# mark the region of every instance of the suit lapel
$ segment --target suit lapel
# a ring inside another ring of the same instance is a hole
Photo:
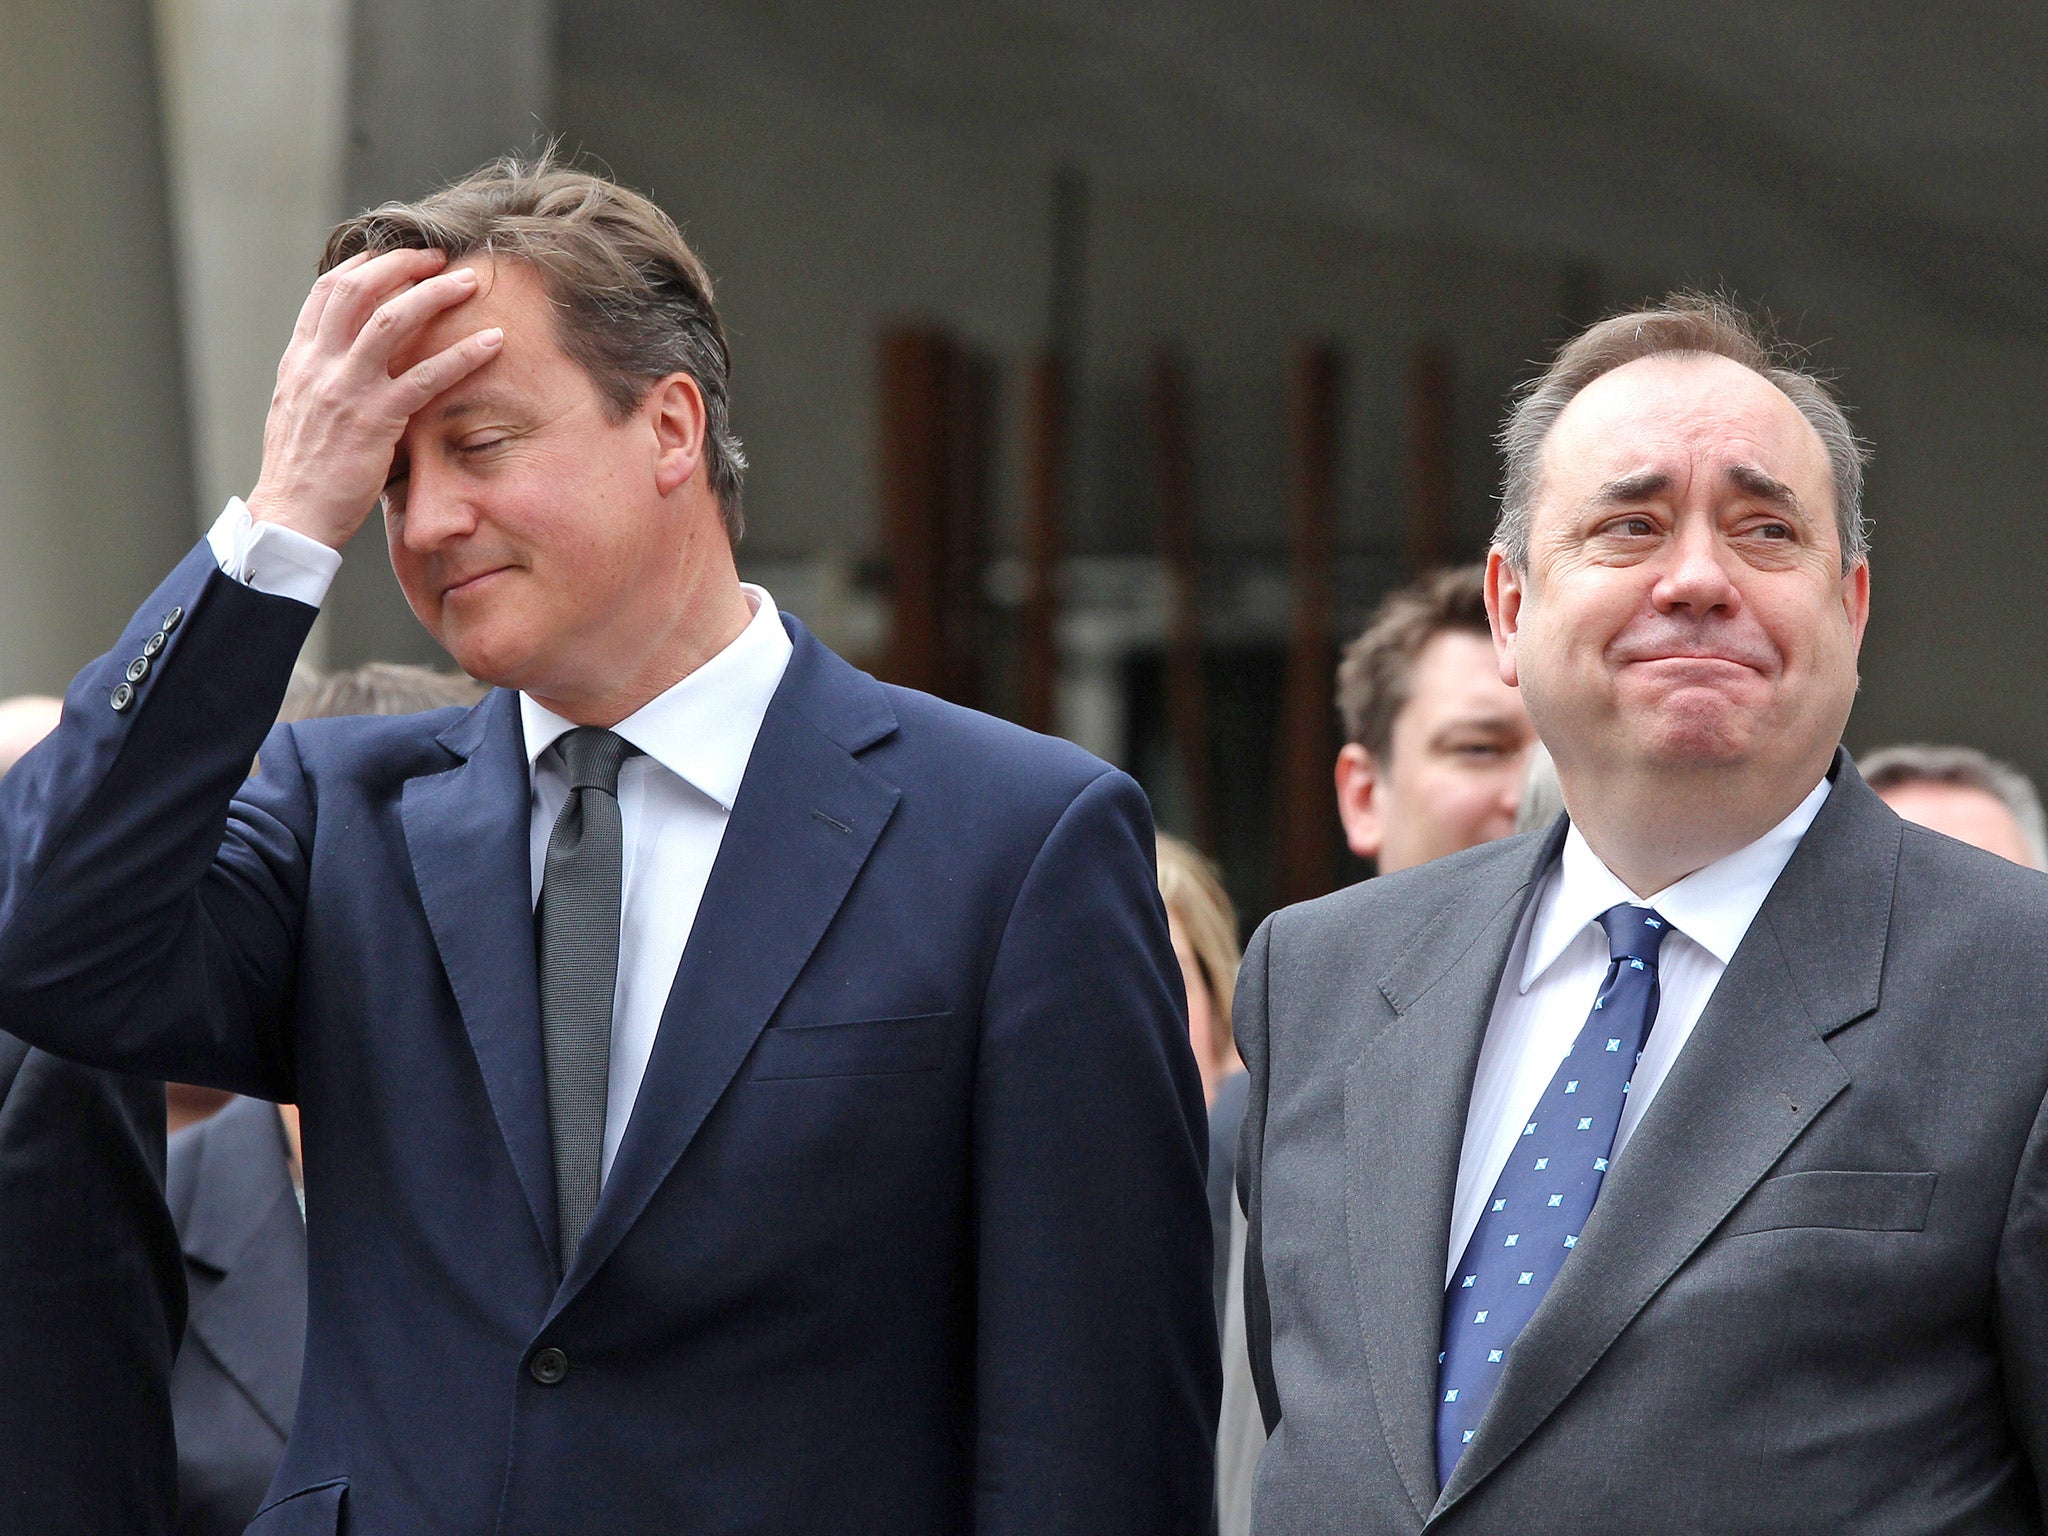
[[[1824,1037],[1876,1008],[1900,837],[1897,823],[1839,754],[1834,790],[1752,924],[1652,1105],[1604,1185],[1581,1242],[1510,1354],[1499,1389],[1437,1507],[1446,1510],[1516,1450],[1563,1401],[1629,1324],[1850,1081]]]
[[[1379,985],[1398,1017],[1365,1047],[1346,1075],[1347,1215],[1359,1309],[1375,1404],[1394,1462],[1419,1514],[1426,1515],[1437,1494],[1434,1454],[1436,1363],[1450,1220],[1472,1081],[1498,983],[1536,879],[1554,858],[1565,828],[1562,819],[1549,836],[1530,840],[1512,861],[1497,862],[1450,910],[1440,915]]]
[[[401,814],[416,884],[498,1124],[527,1200],[537,1237],[554,1263],[557,1244],[531,901],[530,824],[531,787],[516,694],[499,688],[437,738],[459,761],[445,771],[410,779],[402,789]]]
[[[611,1253],[686,1150],[828,928],[895,809],[899,791],[852,755],[895,730],[895,716],[880,685],[840,660],[785,615],[796,649],[765,716],[668,1000],[633,1112],[575,1264],[554,1304],[557,1312]]]
[[[183,1246],[188,1259],[223,1276],[191,1314],[188,1329],[246,1394],[282,1440],[290,1431],[299,1387],[306,1304],[305,1235],[287,1165],[283,1134],[274,1105],[242,1098],[223,1109],[207,1130],[193,1206],[186,1220]]]

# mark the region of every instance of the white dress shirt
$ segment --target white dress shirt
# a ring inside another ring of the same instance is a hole
[[[618,782],[623,831],[622,911],[602,1168],[607,1177],[639,1092],[667,1000],[767,708],[785,672],[793,648],[769,594],[758,586],[742,585],[753,614],[748,626],[725,649],[612,729],[643,754],[626,760]],[[255,524],[238,498],[230,503],[207,537],[224,574],[262,591],[319,606],[340,564],[340,554],[301,534],[274,524]],[[568,792],[566,770],[550,746],[573,725],[521,693],[520,716],[531,787],[529,823],[531,899],[539,900],[548,838]]]
[[[1500,981],[1474,1079],[1454,1196],[1445,1285],[1449,1282],[1517,1140],[1588,1016],[1610,963],[1606,936],[1596,919],[1617,902],[1653,908],[1671,928],[1658,953],[1659,1007],[1631,1082],[1613,1149],[1618,1158],[1693,1030],[1734,952],[1831,790],[1825,777],[1786,818],[1757,840],[1647,898],[1639,898],[1604,865],[1574,825],[1568,832],[1560,858],[1525,915]]]
[[[767,591],[742,585],[754,615],[739,637],[706,663],[612,728],[643,754],[626,760],[618,784],[624,836],[620,953],[614,1009],[602,1171],[608,1176],[650,1058],[662,1015],[767,708],[787,666],[793,647]],[[520,711],[532,784],[530,839],[532,896],[539,901],[548,837],[568,793],[567,774],[557,754],[546,750],[573,724],[521,694]]]

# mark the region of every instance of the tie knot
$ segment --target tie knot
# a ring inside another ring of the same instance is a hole
[[[569,775],[571,791],[594,787],[616,798],[620,769],[625,759],[638,754],[638,750],[612,731],[600,728],[578,727],[567,732],[556,741],[555,748]]]
[[[1611,960],[1636,959],[1652,966],[1656,963],[1659,947],[1670,930],[1668,923],[1652,909],[1619,903],[1600,915],[1598,920],[1607,933]]]

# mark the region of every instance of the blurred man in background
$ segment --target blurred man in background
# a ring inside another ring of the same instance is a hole
[[[175,1235],[163,1202],[164,1098],[161,1083],[73,1065],[0,1034],[0,1373],[0,1532],[8,1536],[170,1536],[176,1498],[169,1380],[186,1310]],[[4,774],[57,723],[61,705],[51,698],[23,697],[0,703],[0,774]]]
[[[1515,832],[1530,754],[1541,750],[1519,692],[1500,681],[1485,607],[1483,563],[1429,573],[1386,597],[1339,662],[1335,702],[1347,740],[1334,765],[1338,809],[1350,849],[1387,875]],[[1244,1217],[1233,1195],[1224,1317],[1225,1382],[1217,1451],[1219,1508],[1222,1536],[1243,1536],[1249,1527],[1253,1472],[1266,1439],[1252,1379],[1243,1318]],[[1248,1080],[1241,1075],[1227,1084],[1229,1124],[1212,1115],[1212,1160],[1220,1137],[1229,1134],[1232,1172]]]
[[[1536,736],[1519,695],[1499,678],[1484,606],[1484,566],[1476,564],[1433,572],[1386,597],[1361,635],[1347,648],[1337,671],[1336,705],[1346,738],[1334,768],[1339,813],[1351,851],[1385,874],[1509,835],[1520,803],[1523,759]]]
[[[2039,795],[2031,780],[2017,769],[1971,747],[1904,744],[1869,753],[1858,764],[1867,784],[1901,817],[2032,869],[2048,871],[2048,832]]]
[[[225,1108],[169,1138],[167,1200],[182,1248],[190,1302],[186,1335],[172,1374],[171,1393],[177,1440],[179,1536],[238,1536],[254,1517],[283,1453],[298,1395],[305,1338],[306,1253],[298,1107],[229,1096]],[[398,715],[477,704],[485,690],[466,676],[402,664],[372,663],[328,677],[295,672],[300,696],[288,698],[285,713],[294,721],[349,715]]]

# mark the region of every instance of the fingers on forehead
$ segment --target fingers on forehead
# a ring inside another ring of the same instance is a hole
[[[402,380],[416,398],[408,411],[409,415],[482,366],[494,356],[502,342],[502,330],[491,328],[468,336],[416,364],[402,375]]]

